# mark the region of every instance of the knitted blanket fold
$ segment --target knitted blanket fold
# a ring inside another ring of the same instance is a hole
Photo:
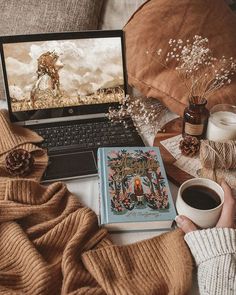
[[[152,239],[125,246],[114,246],[109,239],[106,230],[98,227],[96,214],[91,210],[81,205],[78,198],[70,193],[63,183],[58,182],[46,187],[32,180],[17,180],[0,182],[0,294],[41,294],[45,295],[72,294],[87,295],[91,294],[138,295],[174,294],[178,295],[185,294],[191,285],[191,275],[192,263],[191,256],[184,242],[183,235],[179,229]]]
[[[11,123],[9,119],[7,110],[0,110],[0,171],[0,177],[12,177],[6,169],[5,166],[5,159],[8,152],[16,148],[21,148],[26,150],[32,154],[34,158],[34,166],[29,178],[40,180],[47,166],[48,162],[48,158],[46,150],[44,150],[33,144],[36,143],[42,142],[43,138],[34,132],[28,129]]]
[[[5,183],[5,194],[1,195],[0,208],[0,294],[51,294],[105,294],[101,288],[86,269],[81,262],[81,253],[89,249],[99,247],[110,244],[106,231],[98,228],[97,219],[96,215],[88,208],[82,206],[77,198],[69,193],[64,184],[58,182],[46,187],[40,185],[36,182],[31,180],[10,180]],[[0,191],[4,190],[2,182]]]

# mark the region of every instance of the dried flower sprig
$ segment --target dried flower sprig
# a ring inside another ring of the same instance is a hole
[[[124,119],[128,117],[132,117],[136,128],[139,132],[147,134],[154,134],[161,129],[160,120],[163,115],[167,112],[167,108],[160,103],[160,102],[155,99],[138,97],[134,97],[126,95],[121,102],[121,104],[118,109],[116,108],[109,108],[109,113],[108,111],[107,117],[113,122],[123,122],[126,127],[126,123]]]
[[[169,39],[169,49],[165,55],[163,55],[163,50],[159,49],[155,52],[151,54],[151,57],[158,61],[162,66],[169,69],[174,68],[183,84],[184,84],[188,92],[189,99],[196,97],[201,101],[208,98],[211,94],[220,88],[225,86],[231,83],[231,76],[235,74],[236,70],[236,61],[233,57],[227,58],[223,56],[219,58],[214,57],[209,47],[209,40],[200,36],[195,35],[191,43],[189,39],[184,42],[182,39]],[[150,55],[149,51],[146,53]]]

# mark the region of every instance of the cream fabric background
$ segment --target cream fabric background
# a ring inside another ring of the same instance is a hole
[[[104,0],[104,3],[102,11],[101,19],[99,24],[99,28],[104,30],[115,29],[122,29],[123,27],[131,16],[137,9],[142,4],[147,1],[145,0]]]

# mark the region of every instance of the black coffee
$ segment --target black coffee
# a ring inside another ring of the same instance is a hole
[[[221,201],[221,200],[218,194],[213,190],[207,187],[200,185],[192,185],[191,187],[187,187],[183,192],[182,195],[183,200],[190,206],[197,209],[206,210],[212,209],[220,205]]]

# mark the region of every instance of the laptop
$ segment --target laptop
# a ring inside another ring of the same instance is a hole
[[[47,149],[49,157],[49,164],[43,177],[44,181],[93,176],[97,174],[97,148],[107,146],[144,146],[143,141],[136,130],[130,117],[126,119],[126,128],[122,122],[111,122],[106,115],[110,107],[115,108],[119,107],[121,100],[127,93],[127,84],[125,64],[123,31],[119,30],[112,31],[94,31],[12,36],[5,36],[0,38],[1,56],[10,121],[34,130],[45,139],[39,146]]]

